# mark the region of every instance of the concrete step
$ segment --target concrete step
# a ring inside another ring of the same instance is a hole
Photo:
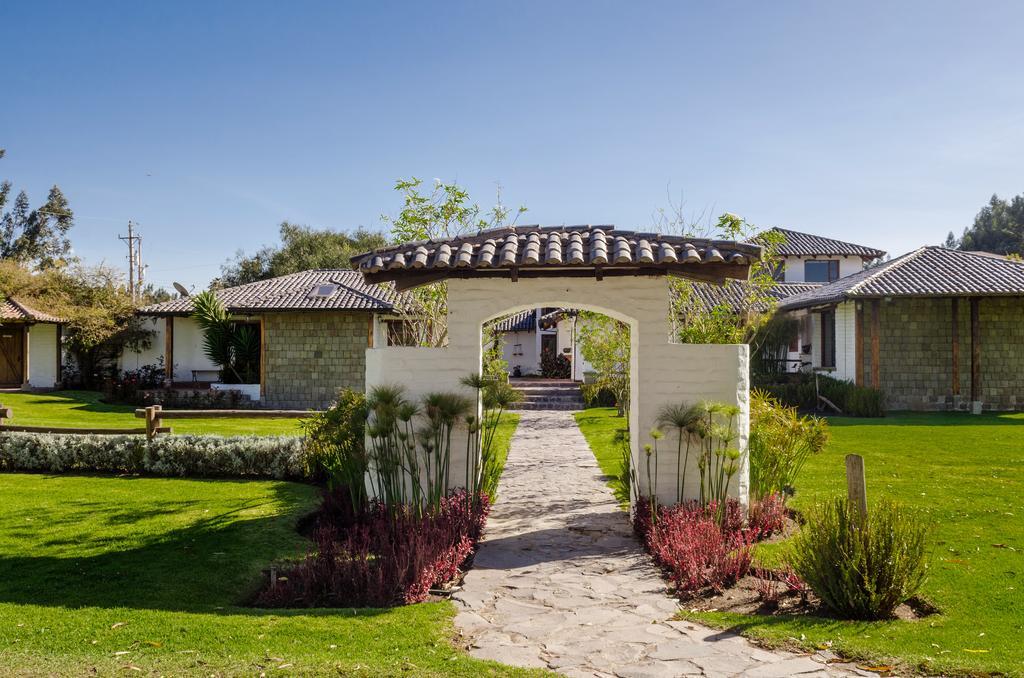
[[[582,410],[584,404],[578,383],[567,380],[520,379],[510,381],[511,385],[520,393],[523,400],[512,409],[529,410]]]
[[[578,411],[584,409],[582,401],[578,403],[571,403],[567,402],[561,403],[545,403],[527,402],[523,402],[517,403],[510,408],[512,410],[547,410],[570,411]]]

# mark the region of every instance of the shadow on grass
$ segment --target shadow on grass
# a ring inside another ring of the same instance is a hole
[[[836,427],[855,426],[918,426],[922,427],[947,426],[1024,426],[1024,413],[985,413],[978,415],[961,412],[926,413],[922,412],[889,412],[886,417],[874,418],[862,418],[843,416],[830,416],[826,417],[830,426]]]
[[[56,549],[59,555],[31,555],[32,545],[25,554],[0,554],[0,602],[72,608],[84,607],[144,609],[221,614],[290,614],[282,610],[263,610],[241,607],[262,584],[262,571],[272,563],[301,558],[312,544],[296,532],[297,523],[310,507],[308,489],[282,481],[271,485],[273,495],[229,502],[179,530],[145,532],[143,521],[192,510],[206,502],[187,500],[163,500],[148,502],[140,509],[85,499],[67,502],[75,508],[64,517],[54,517],[45,510],[25,510],[6,516],[5,537],[26,540],[38,539],[43,521],[62,523],[61,534],[54,539],[37,541],[37,547]],[[115,534],[89,534],[89,523],[82,515],[114,528]],[[84,524],[81,535],[65,536],[76,518]],[[275,507],[268,515],[245,515],[266,506]],[[189,482],[225,483],[234,481],[205,480]],[[295,610],[293,614],[308,614],[307,610]],[[59,554],[61,547],[66,547],[67,555]],[[117,480],[132,483],[131,477]],[[359,613],[375,614],[371,609]]]

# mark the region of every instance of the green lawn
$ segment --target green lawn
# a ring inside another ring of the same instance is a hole
[[[809,461],[797,483],[797,494],[790,503],[798,509],[818,500],[845,492],[844,456],[850,452],[865,456],[869,498],[890,497],[922,509],[935,524],[932,568],[922,595],[940,608],[941,614],[913,622],[841,622],[827,619],[754,617],[719,613],[690,615],[713,625],[733,628],[772,643],[800,643],[810,648],[831,642],[834,650],[862,659],[895,659],[930,672],[1024,675],[1024,425],[1024,415],[906,414],[877,419],[834,418],[830,421],[833,439],[825,453]],[[778,560],[786,544],[762,550],[765,561]]]
[[[16,392],[0,393],[0,404],[12,408],[11,424],[41,426],[107,428],[136,428],[144,426],[144,421],[134,416],[135,406],[115,405],[100,402],[101,394],[96,392],[67,390],[40,394]],[[172,426],[175,433],[235,435],[300,435],[299,419],[198,419],[194,420],[167,420],[164,424]]]
[[[615,439],[618,433],[628,428],[628,419],[618,416],[616,408],[589,408],[574,415],[581,430],[596,458],[598,464],[623,507],[628,507],[629,499],[629,486],[617,480],[621,472],[622,448],[623,443]]]
[[[150,674],[291,674],[420,675],[525,675],[529,673],[472,659],[452,646],[451,603],[430,603],[385,610],[258,610],[239,605],[257,588],[262,570],[270,563],[304,554],[310,543],[295,532],[296,521],[315,506],[317,491],[313,486],[273,481],[217,481],[93,476],[0,474],[0,657],[3,674],[72,675],[125,673],[135,667]],[[507,439],[515,423],[510,417],[503,433]]]

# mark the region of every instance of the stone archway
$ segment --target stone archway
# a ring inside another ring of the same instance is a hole
[[[460,391],[460,378],[481,368],[481,324],[507,311],[542,306],[588,307],[631,324],[631,454],[635,466],[661,408],[667,404],[712,400],[738,406],[738,448],[744,453],[730,493],[746,504],[748,473],[745,450],[749,423],[748,391],[749,387],[748,346],[671,344],[670,305],[667,275],[677,275],[720,282],[727,278],[748,278],[750,264],[760,256],[760,246],[671,236],[614,231],[611,227],[536,228],[518,226],[445,241],[414,243],[359,255],[352,260],[368,282],[393,281],[399,290],[446,279],[448,286],[448,346],[438,348],[386,347],[366,349],[366,387],[399,382],[414,396],[440,390]],[[653,488],[663,501],[674,502],[676,470],[673,462],[662,464]],[[691,486],[683,489],[686,497],[696,497],[696,471]],[[642,478],[641,492],[651,493]],[[456,468],[451,477],[461,477]]]

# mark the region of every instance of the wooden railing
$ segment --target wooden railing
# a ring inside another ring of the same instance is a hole
[[[135,417],[145,419],[145,426],[134,428],[106,428],[39,426],[9,424],[4,421],[12,418],[12,408],[0,406],[0,432],[16,432],[107,435],[145,435],[150,440],[158,434],[173,434],[173,429],[163,424],[163,419],[275,418],[306,418],[312,413],[306,410],[271,410],[257,409],[235,410],[163,410],[161,406],[155,405],[135,410]]]
[[[307,410],[278,410],[256,409],[228,410],[163,410],[161,405],[155,405],[144,408],[135,409],[135,417],[145,419],[146,425],[142,431],[151,439],[160,433],[173,433],[172,429],[163,426],[163,419],[206,419],[229,418],[304,418],[310,416],[311,412]]]

